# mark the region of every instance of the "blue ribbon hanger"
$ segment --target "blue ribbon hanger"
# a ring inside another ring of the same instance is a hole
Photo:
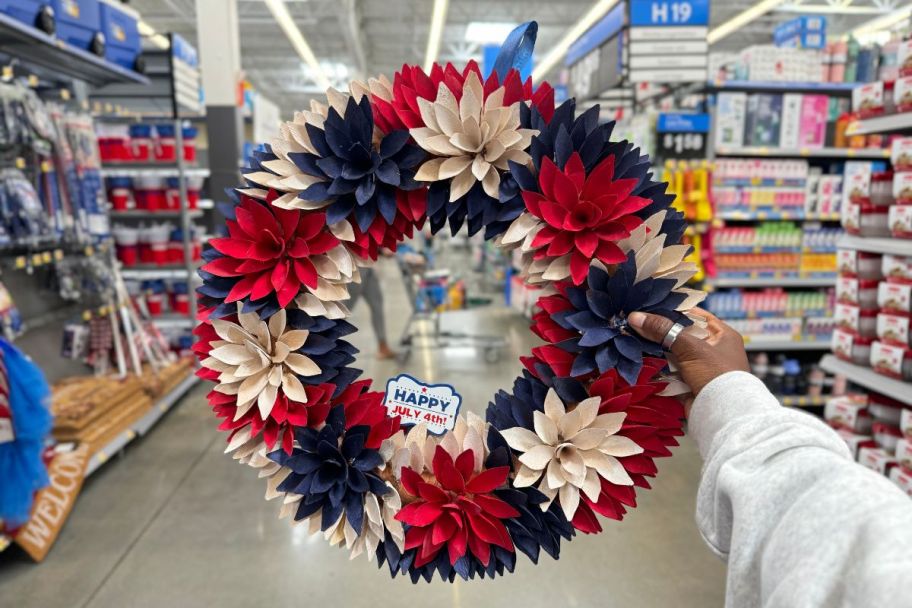
[[[532,54],[537,35],[538,25],[536,21],[529,21],[517,27],[509,34],[501,47],[494,64],[493,71],[497,73],[498,82],[503,83],[505,77],[512,68],[519,70],[528,62]]]

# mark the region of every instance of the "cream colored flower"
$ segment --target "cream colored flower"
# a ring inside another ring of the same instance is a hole
[[[238,313],[239,324],[220,319],[211,322],[221,340],[213,341],[209,357],[200,363],[205,367],[220,372],[219,383],[214,390],[226,394],[237,395],[237,409],[234,420],[240,419],[255,403],[263,419],[267,418],[273,407],[280,387],[291,400],[303,403],[307,402],[307,395],[298,376],[313,376],[321,373],[319,366],[307,356],[296,351],[304,345],[309,335],[307,330],[286,329],[286,311],[282,309],[265,322],[255,313]]]
[[[510,447],[521,453],[519,457],[520,466],[514,480],[515,487],[528,487],[540,480],[537,488],[551,500],[541,505],[544,511],[557,495],[567,519],[572,519],[579,505],[581,490],[590,500],[597,501],[601,490],[601,477],[616,485],[632,485],[633,481],[617,458],[643,453],[643,449],[629,438],[618,434],[627,413],[610,413],[599,415],[600,398],[595,397],[584,400],[569,412],[554,390],[550,389],[546,395],[543,412],[535,411],[533,417],[535,432],[519,426],[500,431]]]
[[[380,452],[395,478],[399,480],[403,466],[409,468],[420,474],[433,474],[433,457],[438,445],[442,447],[455,459],[465,450],[472,450],[474,458],[474,472],[482,471],[484,461],[488,454],[485,439],[488,424],[478,416],[469,412],[465,418],[458,417],[453,430],[439,437],[429,433],[423,423],[417,424],[406,434],[400,431],[385,441],[381,447]]]
[[[536,130],[521,128],[519,101],[506,108],[503,103],[505,91],[502,87],[491,93],[485,101],[483,86],[477,74],[471,72],[466,79],[461,99],[457,99],[444,83],[439,84],[437,97],[434,102],[418,97],[419,111],[426,126],[409,130],[418,145],[436,157],[423,163],[415,177],[416,180],[428,182],[450,180],[450,202],[455,201],[467,193],[476,182],[481,182],[485,192],[496,199],[499,193],[500,173],[509,169],[508,160],[527,165],[531,159],[526,151]]]

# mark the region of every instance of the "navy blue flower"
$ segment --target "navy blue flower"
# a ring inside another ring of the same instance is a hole
[[[366,231],[379,213],[388,225],[394,221],[397,209],[396,190],[415,190],[423,185],[413,179],[417,168],[425,156],[424,151],[409,142],[410,134],[405,130],[393,131],[382,136],[378,144],[374,145],[374,123],[369,97],[364,95],[359,104],[350,96],[343,117],[331,106],[322,129],[307,123],[306,129],[311,142],[318,154],[304,153],[290,153],[289,157],[302,172],[326,180],[311,185],[299,195],[301,199],[314,202],[334,201],[327,207],[327,222],[331,225],[348,217],[353,213],[360,230]]]
[[[577,330],[582,336],[561,342],[558,346],[576,354],[569,376],[578,377],[594,372],[603,373],[615,367],[621,376],[631,384],[635,383],[643,364],[643,355],[660,357],[664,355],[660,345],[641,337],[629,329],[626,319],[630,312],[639,311],[662,315],[686,326],[693,323],[686,315],[675,309],[687,299],[687,294],[675,291],[675,279],[646,278],[635,283],[636,270],[635,252],[630,252],[626,262],[617,266],[613,276],[595,265],[589,269],[588,286],[566,288],[565,295],[571,306],[551,317],[563,328]]]
[[[295,428],[296,446],[289,455],[280,449],[269,454],[269,458],[292,471],[278,486],[278,491],[303,496],[294,517],[298,521],[320,512],[322,530],[326,530],[336,523],[343,513],[354,531],[361,533],[364,516],[364,495],[369,492],[382,497],[390,488],[374,472],[384,461],[378,450],[364,447],[371,429],[365,425],[346,428],[344,407],[340,405],[332,409],[323,428],[319,431],[311,428]]]

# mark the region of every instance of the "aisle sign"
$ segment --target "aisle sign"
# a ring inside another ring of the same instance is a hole
[[[684,26],[709,25],[709,0],[630,0],[630,26]]]
[[[565,65],[569,67],[569,83],[572,95],[580,101],[598,96],[604,91],[615,87],[622,77],[624,60],[624,40],[623,29],[626,22],[626,5],[620,3],[610,11],[573,43],[568,49],[565,59]]]
[[[630,32],[629,59],[630,81],[634,83],[648,82],[663,83],[698,82],[708,78],[708,48],[707,37],[709,18],[709,0],[630,0]]]
[[[663,159],[683,159],[706,158],[706,146],[710,125],[709,114],[677,113],[663,113],[658,116],[656,127],[657,135],[657,156]]]

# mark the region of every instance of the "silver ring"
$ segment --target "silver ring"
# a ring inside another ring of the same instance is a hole
[[[679,323],[675,323],[669,330],[663,339],[661,345],[666,350],[670,349],[680,334],[686,327]]]

